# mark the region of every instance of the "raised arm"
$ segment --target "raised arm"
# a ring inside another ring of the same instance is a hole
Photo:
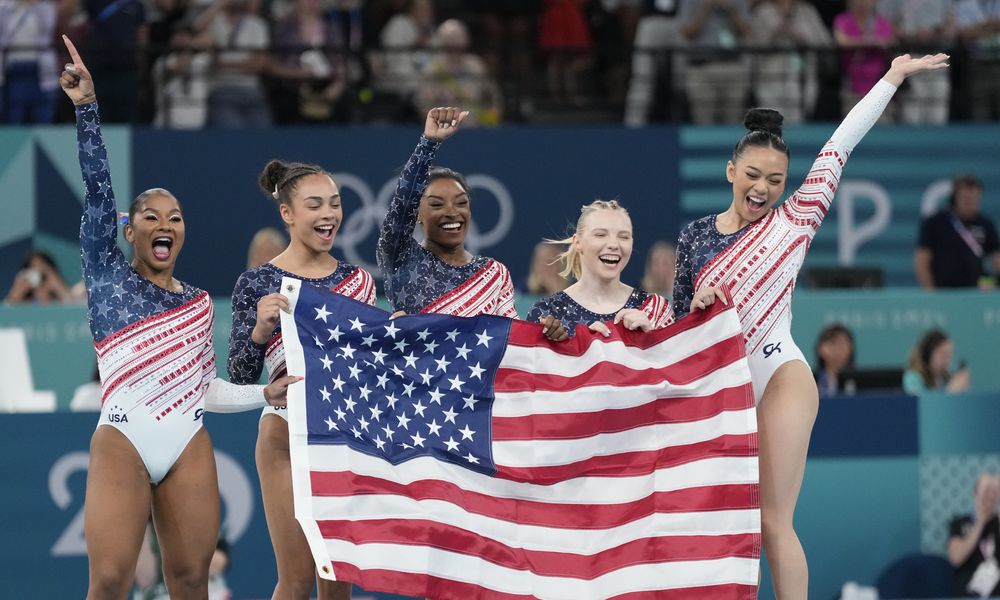
[[[819,154],[803,183],[783,206],[790,218],[798,225],[809,227],[814,231],[819,227],[831,204],[845,164],[854,148],[880,117],[899,86],[910,75],[924,71],[947,68],[948,54],[928,55],[916,59],[907,54],[894,59],[890,68],[884,76],[848,114]]]
[[[67,65],[60,77],[60,86],[75,105],[77,121],[77,136],[79,160],[85,186],[86,207],[81,221],[80,238],[84,282],[89,291],[104,279],[103,274],[115,271],[119,265],[128,263],[117,245],[117,211],[111,183],[107,152],[102,138],[98,108],[93,80],[76,49],[67,36],[62,36],[73,62]]]
[[[416,148],[404,167],[398,181],[397,187],[382,225],[377,245],[377,261],[380,268],[387,273],[394,270],[406,246],[412,238],[421,196],[427,185],[428,171],[440,144],[455,133],[469,113],[455,108],[432,108],[427,115],[424,132]]]

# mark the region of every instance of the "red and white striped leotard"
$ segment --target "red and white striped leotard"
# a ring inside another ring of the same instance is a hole
[[[882,80],[852,109],[819,154],[802,185],[782,204],[745,229],[734,242],[706,263],[694,280],[694,290],[709,287],[726,287],[734,300],[743,328],[756,398],[759,402],[770,378],[780,365],[792,360],[806,360],[791,338],[791,303],[796,280],[809,246],[832,202],[846,161],[856,145],[877,121],[896,90],[890,83]]]
[[[135,272],[117,245],[117,216],[106,151],[101,134],[96,102],[76,107],[79,157],[86,190],[86,206],[80,228],[82,271],[88,294],[88,318],[96,349],[102,388],[102,410],[98,425],[116,427],[131,443],[147,469],[151,483],[161,482],[197,431],[203,427],[203,411],[231,412],[264,406],[262,386],[236,386],[217,378],[213,339],[214,310],[208,293],[183,283],[181,291],[165,290]]]

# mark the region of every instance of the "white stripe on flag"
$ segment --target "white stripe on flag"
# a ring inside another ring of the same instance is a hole
[[[354,522],[385,519],[424,519],[460,528],[494,540],[510,547],[538,551],[548,551],[584,555],[589,555],[614,548],[631,541],[659,536],[705,535],[709,536],[756,533],[759,522],[759,509],[753,509],[674,513],[655,513],[622,525],[600,529],[567,529],[523,524],[468,512],[452,503],[438,500],[416,500],[396,495],[363,495],[352,497],[315,497],[313,501],[316,520],[338,520],[349,519]]]
[[[689,329],[644,350],[629,347],[620,341],[604,342],[596,338],[581,356],[571,356],[554,352],[543,346],[534,347],[508,346],[502,362],[503,367],[541,374],[555,374],[568,377],[579,375],[601,362],[614,362],[625,367],[639,370],[662,367],[673,364],[700,352],[716,343],[742,334],[735,319],[720,318],[722,314],[693,329]]]
[[[394,571],[421,573],[452,580],[476,584],[505,593],[533,595],[554,600],[600,599],[631,592],[731,584],[756,585],[758,576],[758,560],[733,557],[711,560],[635,565],[616,570],[590,580],[561,577],[544,576],[500,566],[475,557],[430,547],[378,543],[356,544],[339,540],[326,540],[330,555],[344,557],[343,561],[352,563],[362,569],[384,569]],[[434,570],[428,570],[428,565],[434,565]]]
[[[470,492],[501,498],[570,504],[617,504],[641,499],[653,492],[666,492],[711,485],[734,484],[757,484],[757,457],[713,457],[676,466],[660,468],[653,473],[627,477],[581,477],[548,485],[540,485],[495,478],[429,457],[418,457],[395,466],[382,459],[352,451],[346,445],[314,445],[309,447],[309,460],[314,470],[337,472],[351,471],[361,476],[369,476],[406,485],[414,482],[441,480],[450,481]]]
[[[497,394],[493,409],[494,417],[518,417],[539,414],[556,414],[586,412],[599,410],[628,408],[643,405],[658,398],[689,397],[710,395],[724,389],[738,387],[750,381],[750,373],[746,362],[741,360],[714,371],[710,375],[683,385],[664,382],[653,385],[630,386],[627,393],[623,394],[620,387],[607,385],[585,387],[571,392],[532,391]]]
[[[725,411],[715,416],[688,423],[655,424],[613,433],[604,433],[580,439],[493,441],[494,462],[499,466],[510,467],[531,467],[565,465],[599,456],[607,456],[627,452],[654,451],[673,446],[685,445],[712,440],[724,435],[740,435],[754,433],[756,429],[754,420],[749,413],[755,410],[751,408],[743,411]]]

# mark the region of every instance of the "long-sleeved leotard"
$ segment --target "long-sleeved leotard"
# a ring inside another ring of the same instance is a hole
[[[413,237],[421,195],[427,186],[429,167],[440,144],[422,136],[414,152],[404,167],[379,236],[377,248],[377,260],[385,282],[386,294],[393,309],[411,314],[420,312],[470,316],[489,314],[516,318],[513,284],[508,269],[501,263],[488,257],[474,256],[468,264],[460,266],[449,265],[419,244]]]
[[[276,327],[267,344],[257,344],[251,337],[257,318],[257,303],[263,296],[280,292],[281,279],[285,276],[298,278],[307,284],[329,289],[353,299],[374,305],[376,296],[373,278],[365,269],[341,262],[331,274],[322,278],[304,278],[288,272],[268,263],[244,272],[238,279],[232,296],[233,322],[229,345],[228,374],[233,383],[246,384],[255,383],[259,380],[263,368],[267,366],[268,380],[272,381],[286,374],[284,354],[280,325]],[[261,415],[274,414],[287,421],[287,411],[283,408],[267,406]]]
[[[626,302],[618,311],[606,314],[596,313],[587,309],[578,303],[563,290],[541,299],[532,306],[526,317],[526,321],[533,322],[550,315],[559,320],[570,336],[575,336],[577,324],[588,326],[593,323],[611,321],[621,309],[640,309],[647,315],[655,330],[664,327],[674,322],[674,316],[667,300],[661,296],[653,294],[639,288],[634,288]]]
[[[756,396],[759,401],[771,376],[778,367],[790,360],[805,360],[790,335],[792,297],[796,280],[809,246],[831,204],[841,177],[842,170],[851,152],[878,119],[897,88],[882,79],[850,112],[817,157],[804,182],[787,200],[764,217],[733,234],[721,234],[715,226],[715,214],[693,222],[682,231],[678,244],[678,258],[673,307],[679,318],[687,313],[695,291],[707,287],[726,287],[735,302],[744,332]]]
[[[162,480],[195,433],[201,428],[204,409],[227,412],[263,406],[262,386],[236,386],[217,378],[212,337],[214,314],[210,297],[202,290],[186,284],[177,293],[157,286],[134,271],[117,244],[117,213],[112,189],[106,149],[102,139],[96,102],[76,107],[79,158],[86,190],[86,207],[81,221],[80,236],[83,277],[88,291],[88,319],[97,354],[102,387],[102,413],[98,425],[110,425],[121,431],[136,448],[154,483]]]

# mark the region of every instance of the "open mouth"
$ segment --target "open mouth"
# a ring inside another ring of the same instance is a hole
[[[315,226],[314,230],[320,238],[324,241],[332,241],[335,229],[334,225],[330,224]]]
[[[763,210],[766,205],[766,198],[763,198],[755,196],[747,195],[745,199],[747,204],[748,209],[753,213],[758,213]]]
[[[441,229],[447,232],[452,233],[459,232],[463,226],[463,222],[448,222],[440,225]]]
[[[161,261],[165,261],[169,259],[172,247],[174,242],[172,238],[165,236],[161,236],[153,239],[152,244],[152,251],[154,258]]]
[[[607,254],[603,254],[598,257],[601,262],[606,265],[611,266],[615,266],[619,265],[621,261],[621,257],[616,255]]]

